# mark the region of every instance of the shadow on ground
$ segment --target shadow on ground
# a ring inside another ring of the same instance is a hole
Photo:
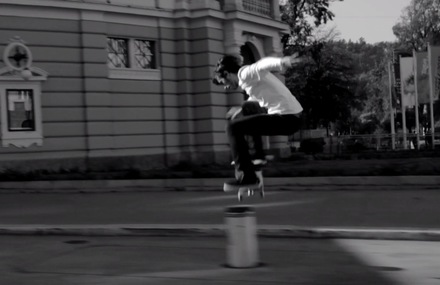
[[[48,236],[30,237],[0,237],[0,247],[2,254],[0,284],[61,284],[65,285],[78,284],[120,284],[129,285],[152,284],[189,284],[193,285],[210,284],[226,285],[241,284],[296,284],[325,285],[360,284],[393,285],[397,284],[385,276],[384,271],[392,269],[383,267],[367,265],[333,240],[277,239],[259,239],[259,250],[263,266],[250,269],[233,269],[224,266],[227,261],[226,250],[226,240],[222,238],[122,237],[100,237],[102,238]]]

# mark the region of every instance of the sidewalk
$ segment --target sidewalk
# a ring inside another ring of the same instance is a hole
[[[228,267],[227,241],[223,238],[133,237],[110,237],[24,236],[18,237],[0,236],[0,249],[2,256],[0,263],[0,284],[17,285],[27,284],[38,285],[56,284],[67,285],[88,284],[125,285],[203,285],[207,284],[220,285],[282,284],[297,285],[340,285],[344,284],[371,285],[419,285],[438,284],[438,262],[440,258],[438,243],[409,241],[387,241],[308,239],[277,239],[261,238],[258,245],[259,266],[245,269]]]
[[[166,180],[148,180],[5,182],[0,183],[0,235],[72,235],[95,236],[216,236],[224,236],[223,213],[225,207],[238,204],[233,194],[223,193],[220,189],[223,179],[180,179]],[[436,201],[440,201],[440,191],[436,191],[440,182],[440,176],[409,176],[405,177],[350,177],[272,178],[266,179],[267,197],[262,200],[254,196],[243,203],[253,205],[257,210],[259,236],[264,237],[339,238],[425,240],[440,240],[440,208]]]
[[[177,178],[173,179],[152,179],[110,180],[63,180],[41,181],[0,181],[0,193],[35,192],[47,192],[54,193],[59,192],[63,193],[70,192],[87,192],[144,191],[217,191],[221,190],[225,178]],[[296,190],[313,189],[330,187],[337,187],[346,189],[362,187],[366,188],[371,187],[388,187],[388,190],[396,189],[400,190],[409,188],[420,187],[424,189],[440,189],[440,176],[429,175],[425,176],[344,176],[322,177],[265,177],[265,186],[269,188],[272,187],[295,191]]]

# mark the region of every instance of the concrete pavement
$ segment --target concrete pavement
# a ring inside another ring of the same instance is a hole
[[[178,237],[82,237],[60,236],[0,236],[0,284],[17,285],[27,284],[38,285],[56,284],[69,285],[87,284],[124,285],[158,284],[163,285],[201,285],[207,284],[224,285],[253,284],[326,285],[356,284],[361,285],[429,285],[440,284],[440,275],[438,269],[440,258],[440,250],[437,242],[360,240],[334,239],[286,239],[260,238],[258,247],[260,266],[246,269],[229,268],[226,248],[227,242],[224,238]]]

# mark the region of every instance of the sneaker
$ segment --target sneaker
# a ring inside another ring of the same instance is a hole
[[[260,182],[258,178],[255,174],[256,173],[252,172],[253,175],[249,174],[247,175],[243,175],[240,179],[236,179],[230,180],[224,183],[224,187],[223,190],[226,191],[236,191],[240,189],[240,188],[244,188],[248,187],[250,188],[254,187],[258,187]]]
[[[263,159],[256,159],[252,160],[252,163],[257,166],[263,166],[267,164],[267,160]]]
[[[266,165],[268,161],[268,159],[256,159],[252,160],[253,165],[257,165],[262,166]],[[229,164],[233,166],[235,165],[235,161],[233,161]]]

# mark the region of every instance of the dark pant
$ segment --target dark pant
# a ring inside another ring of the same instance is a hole
[[[249,151],[249,146],[245,136],[259,137],[264,136],[293,135],[300,127],[300,118],[296,115],[290,114],[286,115],[274,114],[269,114],[259,113],[261,114],[249,115],[235,118],[229,121],[228,122],[226,130],[228,137],[232,155],[236,167],[246,173],[254,170]]]
[[[246,135],[245,138],[248,144],[249,149],[248,150],[252,159],[265,159],[265,153],[263,149],[263,141],[261,135]],[[260,114],[267,114],[267,109],[260,107],[259,103],[255,101],[245,101],[242,106],[241,116],[250,116]]]

